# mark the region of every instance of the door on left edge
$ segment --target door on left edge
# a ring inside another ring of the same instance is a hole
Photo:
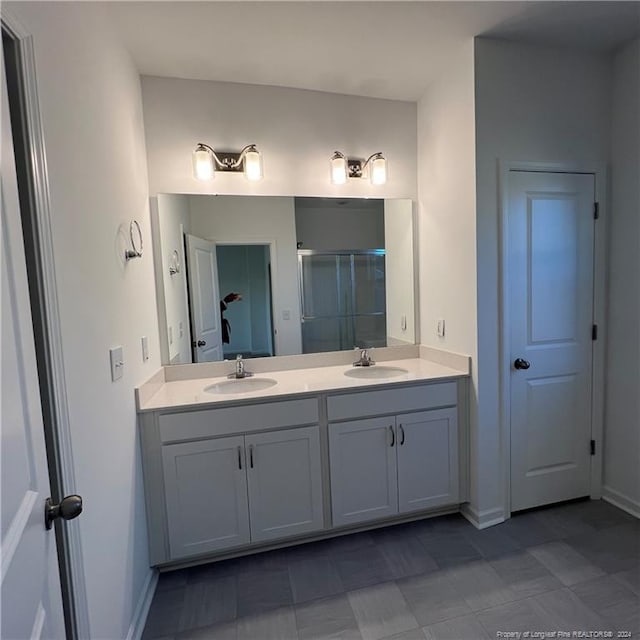
[[[47,638],[59,640],[65,637],[64,620],[54,530],[46,530],[44,518],[45,502],[50,495],[39,387],[18,196],[15,164],[8,107],[4,58],[2,64],[2,142],[0,184],[1,340],[0,448],[1,452],[1,608],[0,637],[4,640],[17,640]]]

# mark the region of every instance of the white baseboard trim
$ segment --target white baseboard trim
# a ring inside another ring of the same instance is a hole
[[[489,509],[481,512],[479,512],[468,503],[461,506],[460,512],[466,519],[478,529],[484,529],[501,523],[505,521],[505,515],[502,508]]]
[[[159,573],[155,568],[150,572],[143,588],[134,613],[126,638],[126,640],[140,640],[142,636],[151,604],[154,596],[158,581]]]
[[[605,485],[602,488],[602,499],[627,512],[635,517],[640,519],[640,503],[617,491]]]

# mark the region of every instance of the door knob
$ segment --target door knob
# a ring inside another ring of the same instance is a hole
[[[514,365],[515,369],[522,370],[526,370],[530,368],[530,362],[522,358],[518,358],[514,361]]]
[[[200,347],[204,347],[206,345],[206,341],[202,340],[198,340],[197,342],[197,346]]]
[[[69,495],[62,499],[59,504],[53,504],[50,497],[46,499],[45,506],[45,525],[47,530],[51,529],[54,520],[58,518],[69,520],[76,518],[83,511],[83,506],[82,497],[78,495]]]

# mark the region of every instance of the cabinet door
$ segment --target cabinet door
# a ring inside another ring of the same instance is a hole
[[[323,503],[319,427],[313,426],[245,436],[251,529],[251,540],[256,542],[300,534],[323,528]]]
[[[162,446],[162,451],[170,552],[171,559],[195,555],[244,544],[250,542],[246,471],[244,467],[244,437],[238,436],[225,438]]]
[[[398,477],[399,511],[403,513],[457,503],[459,499],[459,485],[457,415],[456,409],[444,409],[401,415],[397,416],[398,448]]]
[[[397,442],[394,417],[359,420],[329,425],[330,466],[333,525],[338,526],[382,518],[395,515],[398,511],[396,447]]]

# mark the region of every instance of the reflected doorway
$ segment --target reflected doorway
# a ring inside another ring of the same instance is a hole
[[[239,353],[244,357],[265,357],[274,355],[274,340],[273,329],[271,259],[270,244],[217,244],[217,260],[222,319],[226,330],[223,334],[223,358],[234,359]],[[233,294],[239,294],[233,300]],[[229,299],[227,303],[223,301]]]

